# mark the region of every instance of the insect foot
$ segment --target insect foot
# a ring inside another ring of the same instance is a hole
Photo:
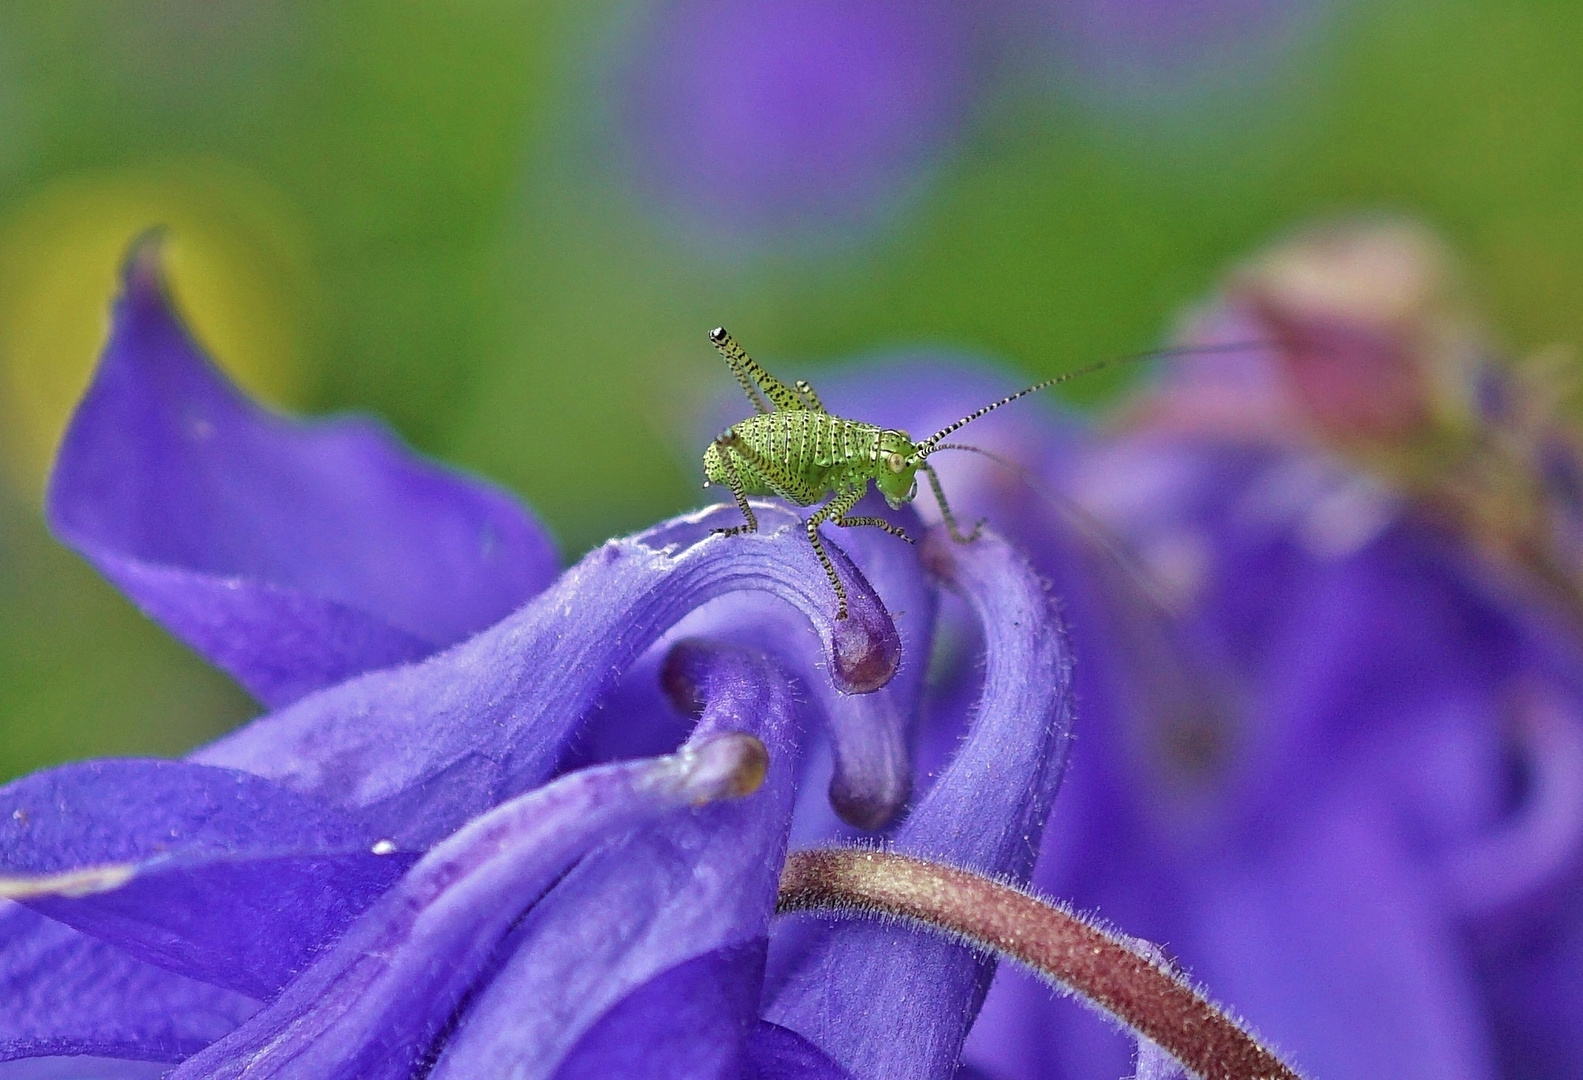
[[[981,517],[975,523],[971,532],[966,535],[961,534],[954,520],[948,522],[948,530],[953,541],[964,544],[976,542],[982,535],[987,519]]]

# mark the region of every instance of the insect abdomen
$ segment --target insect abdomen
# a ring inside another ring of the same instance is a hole
[[[778,488],[805,504],[820,498],[856,475],[870,476],[878,456],[880,427],[812,411],[784,411],[753,416],[733,425],[732,430],[763,464],[762,468],[742,462],[738,466],[744,482],[757,493],[771,494]]]

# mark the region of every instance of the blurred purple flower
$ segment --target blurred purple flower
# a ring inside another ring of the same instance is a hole
[[[1549,404],[1557,398],[1544,369],[1496,367],[1434,238],[1402,223],[1362,222],[1303,236],[1245,267],[1190,327],[1189,342],[1271,341],[1267,352],[1209,353],[1175,362],[1121,411],[1121,427],[1093,432],[1000,413],[976,426],[974,442],[1032,467],[1028,477],[978,458],[937,459],[962,516],[985,515],[1023,543],[1064,601],[1076,651],[1083,731],[1034,883],[1166,949],[1314,1077],[1583,1077],[1583,663],[1574,443]],[[995,1080],[1122,1075],[1132,1046],[1019,971],[1003,971],[967,1044],[967,1061]],[[924,431],[1005,388],[998,379],[907,360],[908,385],[928,388],[918,399],[898,398],[885,370],[821,390],[834,407]],[[949,722],[920,733],[920,769],[946,754],[956,731]]]
[[[978,81],[973,21],[955,5],[929,0],[903,5],[874,0],[667,0],[644,14],[632,35],[614,90],[635,177],[660,202],[711,228],[750,239],[781,236],[795,230],[838,236],[887,216],[941,157],[967,117]]]
[[[764,505],[760,533],[728,540],[710,534],[736,510],[716,507],[604,545],[550,582],[547,540],[520,508],[488,487],[410,459],[383,433],[351,419],[304,426],[259,411],[219,376],[183,328],[161,281],[155,244],[143,243],[130,259],[104,359],[63,443],[48,501],[53,525],[154,617],[281,707],[183,760],[106,760],[52,768],[0,788],[0,1066],[11,1076],[392,1078],[496,1076],[817,1079],[951,1077],[995,964],[948,935],[902,924],[821,918],[771,923],[789,835],[845,836],[830,807],[871,828],[907,811],[878,849],[832,853],[862,868],[909,856],[899,913],[1017,956],[1018,934],[973,922],[1000,906],[1051,921],[1054,964],[1104,954],[1123,986],[1136,979],[1190,1008],[1141,1016],[1196,1035],[1207,1015],[1244,1057],[1236,1077],[1266,1074],[1269,1058],[1135,942],[1112,938],[1005,886],[1028,881],[1045,819],[1064,771],[1071,702],[1066,639],[1043,581],[1012,547],[994,536],[963,546],[928,532],[918,552],[876,532],[831,549],[850,594],[850,618],[837,621],[821,567],[787,509]],[[982,686],[954,708],[962,741],[912,801],[909,744],[934,630],[936,581],[960,596],[983,642]],[[813,797],[806,757],[831,761],[830,802]]]
[[[1063,83],[1101,108],[1123,105],[1175,111],[1209,91],[1246,89],[1251,84],[1273,81],[1284,64],[1289,67],[1294,51],[1326,26],[1338,5],[1332,0],[1064,0],[1018,0],[1012,6],[1022,22],[1039,30],[1029,40],[1047,43]]]

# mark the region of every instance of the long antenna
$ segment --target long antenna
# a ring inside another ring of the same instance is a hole
[[[1273,343],[1264,341],[1251,341],[1218,345],[1178,346],[1163,348],[1101,360],[1041,381],[975,411],[933,434],[919,444],[914,456],[918,458],[926,457],[936,449],[940,440],[972,422],[1001,407],[1040,390],[1120,364],[1192,354],[1249,351],[1276,347]]]

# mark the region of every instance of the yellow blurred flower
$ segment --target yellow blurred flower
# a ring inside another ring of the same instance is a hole
[[[256,397],[277,405],[300,404],[308,385],[313,290],[304,228],[287,201],[271,187],[240,168],[218,160],[201,160],[74,176],[54,182],[9,209],[0,222],[0,461],[21,490],[38,493],[72,408],[85,389],[106,336],[119,265],[133,239],[152,226],[166,226],[166,263],[175,295],[197,337],[222,366]]]

